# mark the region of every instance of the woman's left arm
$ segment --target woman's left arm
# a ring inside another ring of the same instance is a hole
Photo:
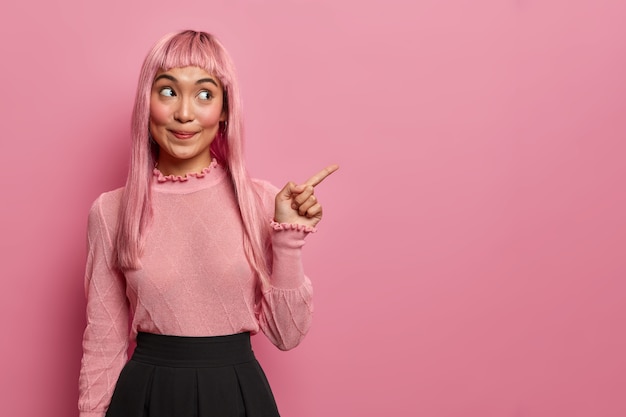
[[[338,166],[334,165],[326,168],[302,184],[289,183],[274,195],[274,219],[271,223],[272,252],[273,262],[269,288],[262,288],[259,319],[260,327],[273,344],[282,350],[288,350],[297,346],[306,334],[310,326],[313,310],[311,281],[304,275],[301,254],[305,236],[314,231],[322,216],[322,208],[314,194],[314,187],[330,174],[337,170]]]

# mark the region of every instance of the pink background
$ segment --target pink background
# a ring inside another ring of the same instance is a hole
[[[0,213],[0,275],[1,361],[0,416],[76,416],[77,384],[84,319],[83,277],[87,210],[99,193],[123,185],[128,159],[128,124],[140,63],[153,42],[164,33],[189,27],[212,31],[222,39],[238,65],[246,113],[250,172],[280,185],[289,180],[301,181],[328,163],[339,162],[343,168],[317,188],[327,212],[319,233],[308,240],[305,263],[316,289],[316,316],[309,337],[296,350],[282,354],[260,336],[255,338],[256,351],[272,383],[283,415],[303,417],[336,416],[546,416],[626,416],[626,260],[625,123],[626,89],[626,6],[622,0],[527,0],[315,1],[311,0],[121,1],[93,2],[65,1],[13,2],[2,7],[0,80],[3,171]]]

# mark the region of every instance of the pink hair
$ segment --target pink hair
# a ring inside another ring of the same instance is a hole
[[[224,103],[227,114],[227,126],[225,132],[217,134],[211,145],[211,153],[228,172],[236,194],[245,231],[244,248],[250,265],[257,273],[262,283],[267,285],[269,276],[271,257],[267,256],[270,248],[269,227],[261,227],[268,222],[259,197],[243,164],[243,129],[242,108],[234,66],[226,50],[213,35],[189,30],[167,35],[157,42],[145,59],[140,73],[131,127],[132,145],[130,169],[121,202],[116,241],[117,266],[123,270],[141,268],[140,260],[145,240],[145,235],[152,219],[151,190],[152,173],[158,149],[150,140],[148,129],[151,88],[157,71],[189,66],[197,66],[218,78],[222,84],[225,98]]]

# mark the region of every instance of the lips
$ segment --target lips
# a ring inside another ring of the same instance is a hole
[[[197,132],[182,131],[178,131],[170,130],[170,131],[177,139],[184,140],[189,139],[196,135]]]

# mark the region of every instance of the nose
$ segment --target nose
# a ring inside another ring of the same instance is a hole
[[[186,98],[182,96],[174,113],[174,117],[178,122],[182,123],[191,122],[194,118],[193,104],[190,99]]]

